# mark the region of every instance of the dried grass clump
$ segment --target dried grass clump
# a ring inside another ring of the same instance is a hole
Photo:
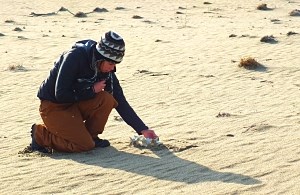
[[[8,68],[8,70],[13,71],[27,71],[27,70],[24,66],[20,65],[10,65]]]
[[[239,64],[237,65],[240,67],[242,67],[246,69],[251,70],[256,69],[261,66],[261,64],[257,62],[254,58],[250,57],[245,57],[241,59]]]
[[[218,118],[221,117],[230,117],[231,115],[232,114],[223,112],[222,114],[220,111],[216,117]]]
[[[105,8],[101,8],[97,7],[92,11],[95,12],[100,12],[98,13],[103,12],[107,12],[109,11]]]
[[[68,11],[68,9],[64,7],[62,7],[57,11]]]
[[[264,3],[257,6],[258,11],[259,10],[269,10],[271,9],[266,6],[268,5]]]
[[[277,43],[278,42],[274,36],[272,35],[268,36],[263,36],[260,40],[260,42],[271,43]]]
[[[136,19],[143,19],[143,17],[136,15],[135,15],[131,18]]]
[[[290,16],[300,16],[300,10],[296,9],[290,12]]]
[[[77,13],[73,16],[81,18],[86,17],[87,17],[87,14],[83,12],[79,12]]]
[[[116,7],[115,10],[125,10],[125,8],[123,7]]]
[[[292,31],[290,31],[287,33],[287,37],[288,36],[299,34],[297,33]]]
[[[15,21],[11,20],[5,20],[5,23],[15,23]]]
[[[12,30],[14,31],[19,31],[17,32],[23,31],[21,28],[17,27]]]

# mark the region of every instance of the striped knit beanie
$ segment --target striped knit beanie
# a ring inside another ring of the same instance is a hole
[[[96,48],[96,49],[100,55],[104,57],[107,60],[112,61],[116,63],[120,63],[122,60],[125,53],[125,43],[122,37],[115,32],[111,31],[110,31],[108,32],[107,32],[102,36],[100,41],[97,43]]]

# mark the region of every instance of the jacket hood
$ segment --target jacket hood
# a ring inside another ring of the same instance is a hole
[[[101,55],[97,55],[96,46],[97,42],[93,40],[88,39],[86,40],[82,40],[75,43],[72,47],[73,48],[79,48],[83,50],[86,54],[88,59],[89,59],[90,67],[92,70],[95,70],[96,62],[99,61],[104,60],[104,59]]]
[[[85,40],[82,40],[75,43],[72,47],[73,48],[80,48],[84,50],[89,60],[90,66],[90,67],[92,70],[96,70],[96,63],[97,61],[110,60],[99,54],[96,48],[97,42],[93,40],[89,39]],[[113,72],[116,72],[116,66],[114,70]]]

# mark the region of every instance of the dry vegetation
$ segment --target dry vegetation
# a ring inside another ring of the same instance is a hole
[[[20,65],[10,65],[8,68],[8,70],[13,71],[27,71],[27,70],[24,66]]]
[[[251,70],[259,68],[261,66],[263,66],[261,64],[257,62],[254,58],[250,57],[245,57],[241,59],[239,64],[237,65],[240,67],[242,67],[246,69]]]
[[[266,6],[268,5],[264,3],[257,6],[258,11],[259,10],[267,10],[271,9]]]

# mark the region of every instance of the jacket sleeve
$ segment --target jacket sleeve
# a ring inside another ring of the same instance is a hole
[[[84,62],[85,58],[82,54],[80,50],[75,49],[68,52],[64,54],[63,55],[59,62],[60,66],[58,72],[55,85],[55,97],[58,102],[65,103],[71,103],[83,100],[92,98],[95,94],[92,88],[91,87],[87,87],[82,90],[75,90],[74,87],[77,78],[80,70],[80,64],[86,62]]]
[[[116,108],[117,111],[125,122],[134,129],[137,133],[141,135],[141,131],[144,130],[149,129],[139,117],[133,109],[129,104],[126,99],[124,95],[123,91],[115,74],[113,74],[113,93],[114,97],[117,101],[118,102],[118,106]]]

